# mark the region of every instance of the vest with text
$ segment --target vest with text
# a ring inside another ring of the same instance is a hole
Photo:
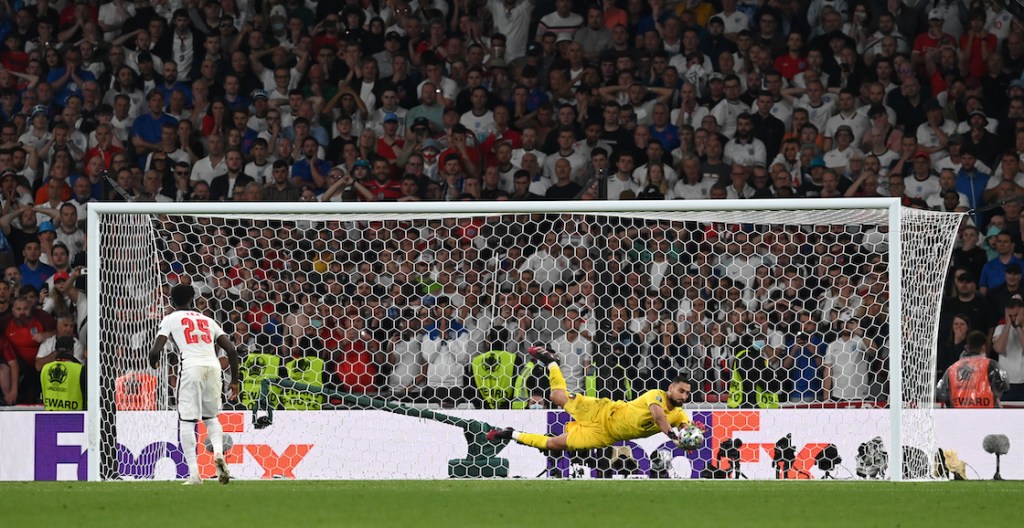
[[[72,361],[57,360],[49,363],[43,367],[40,373],[42,388],[43,402],[47,411],[54,410],[68,411],[84,409],[84,401],[81,389],[81,379],[82,365]]]
[[[728,391],[729,395],[727,404],[728,408],[738,408],[744,404],[744,393],[743,388],[744,380],[737,367],[740,359],[747,354],[748,350],[742,350],[737,353],[732,362],[732,374],[728,386]],[[756,401],[756,407],[767,409],[780,407],[779,402],[779,394],[768,391],[762,382],[758,382],[754,385]]]
[[[510,352],[498,350],[492,350],[479,355],[472,360],[471,365],[473,379],[481,397],[488,408],[495,409],[505,406],[514,396],[516,372],[515,364],[516,356]]]
[[[990,360],[983,355],[976,355],[960,359],[949,368],[948,377],[950,388],[950,400],[953,408],[993,408],[997,406],[994,394],[989,379],[989,368]]]

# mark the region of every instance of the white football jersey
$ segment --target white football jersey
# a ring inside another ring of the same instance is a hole
[[[191,310],[178,310],[164,317],[160,324],[158,332],[158,336],[168,336],[174,341],[181,355],[181,368],[196,366],[221,366],[218,359],[216,341],[224,332],[220,325],[212,319],[198,312]]]

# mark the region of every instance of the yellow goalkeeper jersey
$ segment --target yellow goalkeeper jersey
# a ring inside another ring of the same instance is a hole
[[[661,431],[659,427],[655,422],[650,409],[650,405],[658,405],[663,409],[670,424],[674,429],[690,421],[689,416],[680,406],[669,411],[667,394],[665,390],[656,389],[648,391],[630,402],[618,401],[613,402],[613,407],[608,414],[604,425],[607,431],[616,441],[648,437]]]

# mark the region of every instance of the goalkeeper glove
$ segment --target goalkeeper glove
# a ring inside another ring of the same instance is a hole
[[[692,451],[685,448],[678,434],[675,430],[670,430],[667,435],[673,442],[676,446],[688,452]]]

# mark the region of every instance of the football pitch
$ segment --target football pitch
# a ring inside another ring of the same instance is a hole
[[[573,481],[567,480],[449,481],[237,481],[225,486],[209,480],[203,486],[185,487],[173,482],[108,482],[0,483],[3,527],[67,526],[153,528],[191,526],[308,526],[380,527],[385,526],[441,527],[654,526],[800,526],[859,527],[872,526],[929,527],[953,525],[1009,526],[1018,515],[1024,481],[975,481],[930,483],[755,481]]]

